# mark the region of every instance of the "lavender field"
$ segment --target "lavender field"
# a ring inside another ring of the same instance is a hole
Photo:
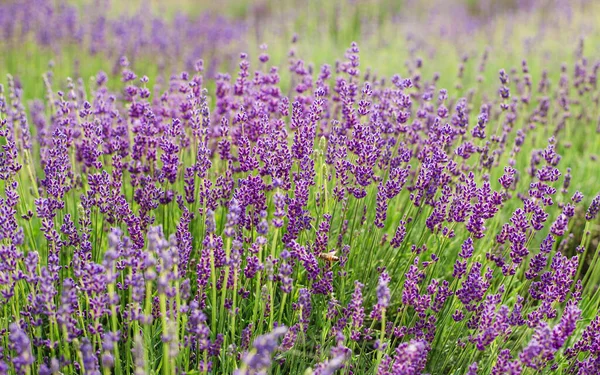
[[[0,0],[0,374],[134,374],[469,375],[600,374],[600,2],[580,0],[255,0],[172,0]]]

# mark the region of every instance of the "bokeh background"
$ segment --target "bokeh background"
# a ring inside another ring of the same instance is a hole
[[[486,53],[503,56],[489,60],[509,66],[532,54],[545,57],[534,60],[538,65],[553,59],[568,63],[573,49],[560,47],[578,43],[579,36],[585,34],[587,48],[597,48],[598,40],[594,38],[600,5],[595,1],[573,0],[349,0],[332,1],[310,0],[227,0],[218,2],[206,0],[134,0],[122,1],[100,0],[1,0],[0,8],[0,71],[12,73],[18,80],[28,80],[26,97],[36,97],[43,93],[43,83],[39,78],[51,62],[57,75],[88,77],[98,72],[118,69],[118,58],[125,56],[148,75],[159,73],[169,74],[191,69],[198,58],[203,57],[209,76],[221,71],[231,71],[241,50],[257,57],[266,42],[270,57],[282,66],[291,50],[316,66],[338,59],[353,40],[365,46],[360,65],[377,68],[374,73],[385,75],[402,72],[408,58],[422,58],[439,63],[423,65],[423,74],[440,72],[443,85],[451,85],[461,62],[466,70],[479,64],[476,57]]]

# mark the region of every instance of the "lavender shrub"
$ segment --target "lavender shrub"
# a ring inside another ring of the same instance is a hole
[[[165,82],[146,75],[121,56],[116,75],[99,72],[90,82],[56,79],[50,69],[44,76],[46,99],[25,104],[22,86],[9,75],[6,88],[0,86],[0,301],[0,331],[0,373],[165,374],[423,374],[596,374],[600,372],[598,238],[600,194],[597,176],[588,176],[597,192],[587,197],[577,190],[583,177],[573,153],[577,147],[599,152],[597,64],[577,48],[575,64],[561,66],[559,78],[545,73],[535,82],[524,60],[516,70],[498,70],[494,84],[474,84],[471,90],[440,88],[438,75],[427,77],[422,71],[427,60],[409,58],[406,74],[383,78],[362,69],[358,44],[352,43],[342,60],[317,69],[290,50],[286,73],[279,72],[264,46],[256,61],[242,53],[236,74],[207,75],[203,61],[196,61],[193,72],[174,74]],[[483,53],[476,76],[484,73],[489,55]],[[468,73],[463,66],[457,78],[466,85]],[[281,77],[291,78],[288,91]]]

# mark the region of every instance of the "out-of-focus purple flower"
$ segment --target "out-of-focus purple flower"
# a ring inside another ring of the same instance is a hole
[[[11,323],[10,325],[8,338],[10,342],[10,348],[14,351],[15,355],[10,359],[15,368],[15,372],[18,374],[22,374],[29,373],[30,366],[34,363],[35,359],[32,352],[31,343],[29,338],[25,331],[22,330],[17,323]]]
[[[101,373],[99,369],[98,359],[94,351],[90,342],[87,338],[84,338],[80,347],[81,355],[83,361],[84,369],[85,374],[94,375],[100,375]]]
[[[478,366],[477,362],[473,362],[469,367],[466,375],[477,375],[478,367]]]
[[[379,281],[376,290],[377,298],[377,302],[372,311],[370,315],[371,319],[381,319],[382,314],[383,310],[389,306],[391,296],[390,295],[389,283],[391,279],[387,272],[383,271],[379,277]]]
[[[237,375],[248,375],[265,373],[271,366],[272,359],[271,356],[279,346],[278,342],[280,337],[284,336],[288,329],[283,326],[279,326],[269,333],[258,337],[254,340],[252,349],[244,354],[242,359],[243,365],[242,367],[234,372]]]

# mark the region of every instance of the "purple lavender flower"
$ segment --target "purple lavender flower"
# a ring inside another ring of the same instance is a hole
[[[473,362],[469,367],[466,375],[477,375],[478,367],[478,366],[477,362]]]
[[[8,338],[10,342],[10,348],[14,351],[15,355],[11,359],[17,374],[22,374],[29,373],[30,366],[34,363],[35,359],[33,355],[30,340],[26,333],[15,323],[11,323],[10,328],[10,332]]]
[[[358,281],[355,281],[354,286],[355,284],[354,293],[352,294],[352,298],[348,306],[348,314],[352,320],[352,330],[351,339],[357,342],[360,338],[362,329],[365,315],[364,311],[363,302],[362,290],[364,285]]]
[[[599,193],[592,201],[592,202],[588,208],[588,209],[585,216],[587,221],[589,221],[594,220],[600,210],[600,195]]]
[[[374,306],[370,316],[373,319],[381,319],[382,314],[383,310],[389,306],[391,296],[390,295],[390,290],[388,285],[391,279],[387,272],[383,271],[380,276],[376,291],[377,297],[377,304]]]
[[[263,373],[271,367],[272,355],[278,347],[278,341],[280,337],[284,336],[287,331],[286,327],[283,326],[275,328],[272,332],[258,337],[254,340],[251,351],[245,353],[242,359],[243,365],[240,369],[233,372],[237,375],[248,374],[259,374]]]
[[[91,344],[87,338],[83,338],[80,349],[84,367],[85,374],[94,375],[100,375],[98,360],[94,352]]]

